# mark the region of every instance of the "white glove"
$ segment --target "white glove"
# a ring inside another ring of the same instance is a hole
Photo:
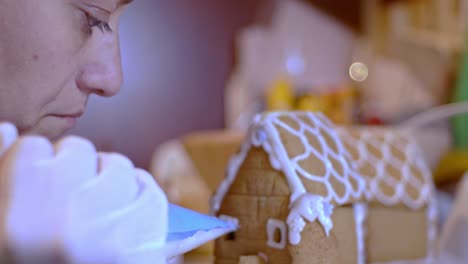
[[[5,221],[5,242],[18,254],[24,257],[35,257],[46,252],[61,250],[72,263],[114,263],[121,252],[142,244],[150,242],[159,246],[164,245],[167,234],[167,216],[168,204],[165,195],[149,174],[142,170],[135,169],[130,160],[119,154],[97,153],[94,147],[89,141],[76,137],[68,137],[53,145],[46,139],[36,136],[19,138],[3,156],[0,163],[0,176],[2,180],[3,205],[1,211]]]
[[[149,263],[156,264],[165,262],[176,255],[184,253],[210,240],[232,231],[236,228],[215,218],[201,215],[182,208],[169,205],[166,196],[150,174],[143,170],[136,169],[129,159],[119,154],[105,153],[98,153],[92,143],[79,137],[67,137],[54,144],[42,137],[34,136],[18,137],[15,127],[7,124],[0,124],[0,248],[9,248],[20,263],[38,263],[37,259],[46,259],[60,254],[64,262],[81,264],[92,263],[140,264]],[[170,225],[168,219],[172,213],[174,219]]]

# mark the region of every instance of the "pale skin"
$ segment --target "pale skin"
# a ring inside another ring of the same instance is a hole
[[[84,113],[88,99],[91,94],[108,97],[117,94],[123,82],[121,66],[118,30],[118,22],[124,8],[131,1],[113,0],[0,0],[0,120],[14,123],[21,133],[32,133],[42,135],[54,140],[74,126],[77,118]]]

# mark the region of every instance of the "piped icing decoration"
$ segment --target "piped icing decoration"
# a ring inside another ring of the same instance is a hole
[[[367,182],[366,195],[369,200],[375,200],[387,206],[394,206],[401,203],[412,209],[417,210],[427,205],[431,196],[432,183],[430,170],[421,155],[419,147],[407,131],[386,128],[382,129],[374,128],[337,128],[336,130],[345,145],[348,149],[348,157],[356,168],[356,169],[364,178]]]
[[[287,220],[289,231],[289,241],[292,245],[296,245],[300,243],[301,239],[301,233],[306,225],[305,219],[309,222],[313,222],[317,220],[321,224],[324,229],[326,236],[329,236],[330,231],[333,227],[333,223],[331,217],[334,207],[329,203],[324,201],[322,197],[314,195],[309,194],[305,194],[302,196],[293,203],[289,214]]]
[[[275,219],[268,219],[267,224],[267,245],[272,248],[278,249],[280,250],[285,248],[287,243],[286,226],[286,225],[283,221]],[[275,232],[279,231],[279,241],[276,241]]]
[[[438,232],[437,223],[438,225],[438,218],[437,201],[435,197],[432,197],[428,205],[427,214],[428,228],[427,233],[428,231],[427,238],[427,249],[428,255],[427,259],[426,264],[429,264],[434,263],[434,260],[436,256],[436,244]]]
[[[427,234],[427,248],[428,256],[423,263],[432,263],[437,235],[437,211],[435,199],[433,198],[434,188],[431,176],[430,170],[422,157],[420,149],[410,132],[401,129],[377,128],[348,128],[336,127],[338,134],[347,148],[348,158],[353,164],[366,181],[366,196],[368,200],[379,202],[386,206],[394,206],[402,204],[413,210],[418,210],[427,206],[426,217],[428,223]]]
[[[216,192],[212,200],[212,214],[218,213],[223,199],[235,179],[239,169],[246,158],[248,153],[252,147],[261,147],[268,155],[272,168],[283,172],[291,192],[290,199],[290,207],[291,213],[289,218],[288,225],[293,234],[289,241],[300,241],[300,233],[304,227],[305,223],[304,219],[310,221],[319,220],[328,235],[333,225],[330,217],[333,210],[331,204],[344,204],[353,199],[358,199],[363,196],[365,188],[365,181],[356,173],[351,164],[347,159],[346,149],[335,132],[331,123],[325,116],[319,113],[305,112],[271,112],[256,116],[249,128],[246,139],[241,146],[240,152],[231,159],[227,169],[227,175]],[[310,181],[318,183],[326,187],[326,196],[310,196],[303,181]],[[320,175],[303,167],[303,163],[312,157],[320,162],[326,170]],[[285,143],[290,139],[300,142],[305,151],[297,155],[292,155],[291,147]],[[342,193],[338,192],[330,182],[332,178],[344,187]],[[332,165],[331,159],[340,166],[340,171]],[[318,203],[307,204],[308,201],[319,201]]]
[[[259,252],[257,255],[265,262],[263,263],[268,263],[268,255],[263,252]]]
[[[356,228],[357,250],[358,250],[357,258],[358,256],[357,264],[365,264],[366,262],[366,247],[365,243],[366,239],[366,232],[365,223],[367,218],[368,208],[367,204],[365,203],[357,203],[353,205],[353,206]]]

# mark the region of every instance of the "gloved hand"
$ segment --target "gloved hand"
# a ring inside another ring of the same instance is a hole
[[[0,125],[0,247],[9,248],[19,263],[37,263],[36,260],[56,256],[58,251],[66,263],[166,263],[167,259],[190,250],[199,245],[233,230],[235,227],[214,218],[203,216],[181,208],[170,206],[165,195],[149,173],[134,167],[129,159],[119,154],[97,152],[93,144],[87,140],[77,137],[67,137],[54,144],[44,138],[36,136],[18,137],[15,128],[10,125]],[[170,214],[199,220],[186,228],[188,222],[173,221],[176,225],[169,225]],[[171,235],[169,228],[173,228],[177,236]]]

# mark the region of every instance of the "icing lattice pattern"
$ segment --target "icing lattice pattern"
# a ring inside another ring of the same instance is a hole
[[[377,129],[339,128],[337,132],[348,150],[347,154],[355,166],[357,171],[367,180],[366,195],[369,200],[376,200],[387,206],[393,206],[401,203],[412,209],[418,209],[428,204],[432,190],[431,177],[430,172],[425,163],[418,147],[414,141],[410,139],[408,135],[402,131],[391,130],[387,129]]]
[[[236,177],[238,171],[252,146],[260,147],[269,154],[270,164],[274,169],[282,171],[285,176],[291,191],[290,204],[294,203],[298,199],[307,194],[318,195],[322,197],[324,202],[333,202],[337,204],[344,204],[359,200],[364,194],[366,182],[351,166],[345,146],[341,142],[330,121],[323,114],[307,112],[274,112],[256,116],[248,131],[246,139],[242,145],[239,153],[233,156],[227,169],[227,175],[220,185],[212,200],[212,213],[218,212],[222,201]]]
[[[334,202],[338,204],[348,203],[352,199],[358,199],[364,192],[365,186],[365,182],[352,168],[350,163],[347,158],[346,149],[333,129],[331,123],[321,114],[302,112],[295,113],[275,113],[266,115],[263,121],[267,127],[274,128],[270,132],[273,139],[279,140],[278,142],[273,141],[272,143],[277,145],[281,151],[285,153],[287,158],[283,161],[283,165],[292,169],[286,177],[296,177],[301,179],[306,191],[312,194],[322,195],[326,202]],[[313,184],[308,184],[308,182],[313,182]]]

